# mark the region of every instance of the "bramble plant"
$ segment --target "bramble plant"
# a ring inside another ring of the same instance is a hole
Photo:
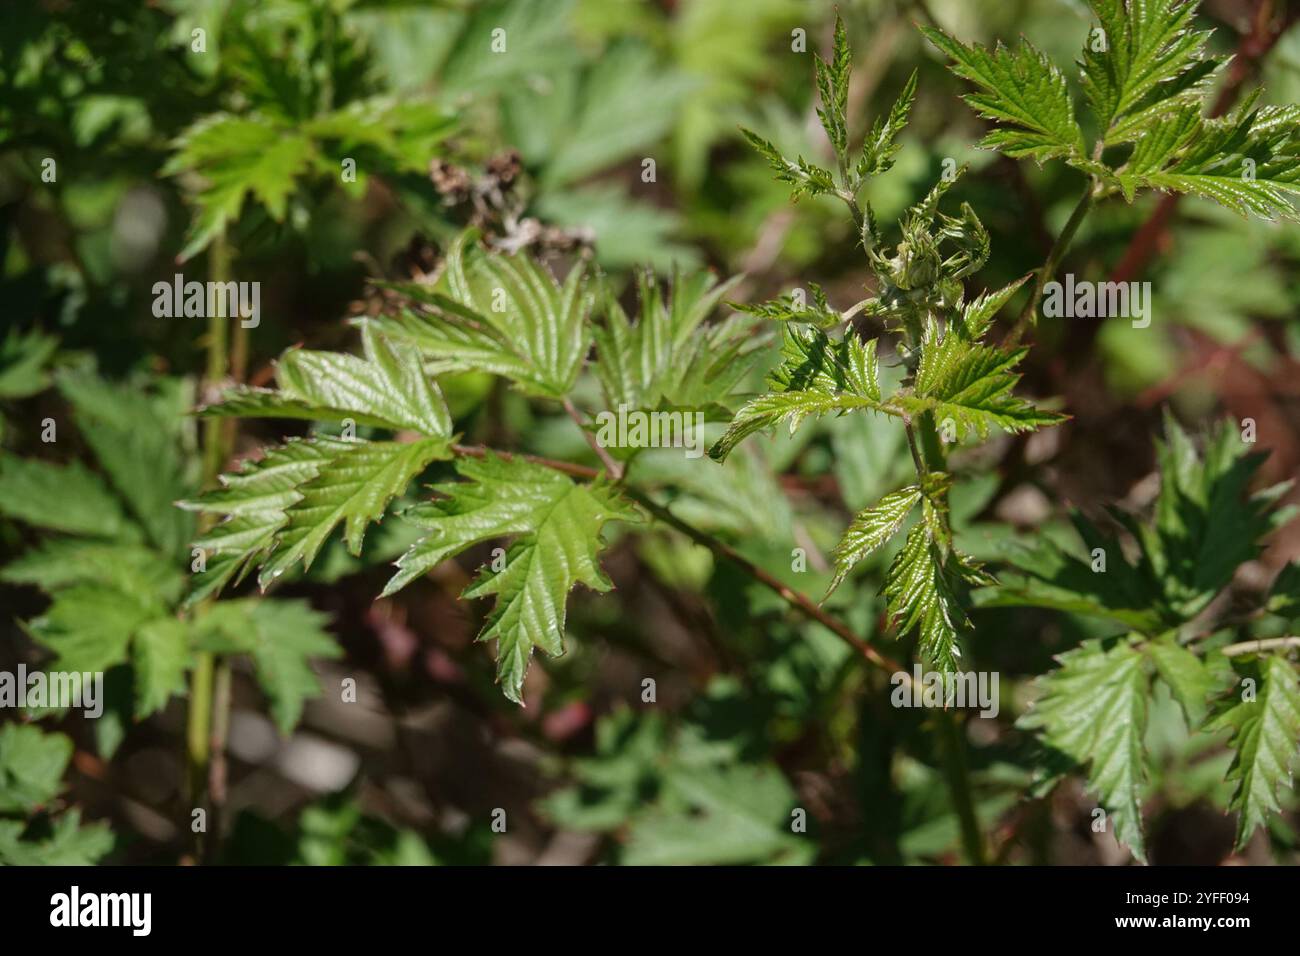
[[[1202,196],[1242,214],[1296,219],[1296,208],[1287,195],[1300,193],[1300,106],[1257,106],[1258,89],[1224,118],[1206,117],[1211,82],[1228,62],[1205,52],[1211,32],[1192,28],[1197,5],[1193,0],[1088,0],[1099,25],[1090,30],[1084,43],[1079,75],[1093,132],[1092,149],[1088,149],[1068,82],[1061,70],[1024,38],[1014,50],[999,44],[992,50],[962,43],[936,27],[920,27],[924,35],[953,61],[952,71],[980,89],[965,99],[981,115],[997,124],[980,145],[1015,158],[1033,157],[1039,164],[1055,158],[1088,175],[1088,183],[1041,271],[1020,322],[1035,322],[1040,297],[1092,203],[1118,193],[1131,203],[1140,191],[1151,189]]]
[[[1036,46],[966,43],[940,27],[925,3],[835,16],[806,70],[804,12],[788,2],[651,4],[633,15],[544,0],[493,0],[421,11],[351,0],[139,5],[104,0],[105,16],[133,40],[119,52],[60,3],[47,22],[24,18],[0,68],[0,184],[37,196],[13,203],[57,238],[13,247],[2,275],[24,309],[57,315],[63,341],[36,328],[0,337],[0,531],[19,662],[105,677],[104,714],[83,727],[71,706],[21,706],[29,723],[0,725],[0,863],[114,861],[127,844],[64,798],[133,758],[153,769],[177,726],[185,778],[157,784],[151,840],[183,860],[323,864],[484,862],[507,825],[502,801],[445,794],[419,761],[460,762],[458,720],[488,761],[513,737],[527,742],[529,822],[583,835],[585,859],[629,864],[982,863],[1050,860],[1047,794],[1074,800],[1073,830],[1113,835],[1076,855],[1162,862],[1155,817],[1203,802],[1235,815],[1220,852],[1296,854],[1292,769],[1300,742],[1300,564],[1269,553],[1270,537],[1295,516],[1285,413],[1274,408],[1260,454],[1255,413],[1300,355],[1286,271],[1300,256],[1293,233],[1266,236],[1229,268],[1270,270],[1257,311],[1278,326],[1228,342],[1223,315],[1181,320],[1200,354],[1107,406],[1111,368],[1078,367],[1050,338],[1029,348],[1046,288],[1068,260],[1092,271],[1154,192],[1192,197],[1211,237],[1229,220],[1298,219],[1300,105],[1264,105],[1214,48],[1192,0],[1089,0],[1077,83]],[[277,762],[296,787],[293,819],[224,818],[233,761],[269,766],[272,738],[345,727],[344,758]],[[963,86],[991,166],[928,150],[945,83]],[[168,311],[178,331],[137,330],[141,288],[183,266],[207,281]],[[1227,367],[1248,383],[1220,403],[1178,401],[1185,381]],[[212,289],[268,284],[262,326],[213,305]],[[68,158],[104,145],[140,178],[107,185]],[[1243,232],[1179,261],[1186,303],[1204,295],[1193,276]],[[366,779],[361,753],[400,746],[391,787]],[[920,17],[919,67],[890,68],[894,42]],[[848,28],[859,15],[881,28],[856,72]],[[767,89],[773,47],[798,64]],[[1156,438],[1140,420],[1146,408],[1163,409]],[[1114,213],[1099,241],[1084,224]],[[132,792],[127,820],[154,797]],[[465,811],[467,825],[426,831]],[[89,334],[78,315],[109,316]]]
[[[946,446],[972,435],[985,439],[993,427],[1015,434],[1058,423],[1062,418],[1012,394],[1026,350],[1007,350],[983,341],[997,312],[1022,283],[966,301],[961,279],[976,273],[988,258],[988,236],[971,206],[963,204],[959,218],[939,212],[940,201],[957,177],[943,180],[899,222],[901,240],[887,248],[870,205],[857,200],[865,178],[888,171],[916,91],[914,75],[885,121],[876,123],[857,158],[850,154],[844,130],[851,61],[842,21],[837,20],[832,61],[816,61],[822,123],[836,153],[836,175],[802,160],[790,162],[756,134],[745,132],[798,195],[832,194],[845,202],[857,226],[879,293],[836,313],[817,287],[812,308],[797,308],[789,297],[763,306],[741,308],[786,323],[782,365],[771,376],[772,391],[747,402],[710,454],[721,461],[748,434],[784,422],[792,431],[808,417],[859,410],[896,417],[904,428],[916,471],[916,482],[891,493],[857,515],[835,550],[834,590],[857,563],[889,542],[919,506],[922,515],[886,573],[884,588],[889,614],[901,632],[917,631],[923,659],[938,670],[953,671],[961,654],[958,634],[970,628],[964,592],[971,586],[992,583],[981,565],[955,547],[948,517]],[[854,316],[877,320],[900,337],[895,352],[909,374],[906,383],[887,396],[882,393],[879,370],[881,338],[865,339],[852,327],[835,340],[826,331],[849,323]]]

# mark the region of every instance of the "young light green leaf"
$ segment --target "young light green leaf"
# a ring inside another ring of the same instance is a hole
[[[1013,157],[1031,156],[1039,162],[1058,157],[1083,162],[1085,149],[1065,78],[1049,59],[1025,40],[1014,50],[999,43],[991,52],[977,45],[966,45],[937,29],[921,26],[922,33],[940,50],[955,61],[953,72],[977,85],[981,92],[964,97],[981,115],[1002,125],[988,134],[980,146],[998,149]]]
[[[285,521],[259,575],[259,585],[264,591],[273,581],[299,562],[308,569],[336,525],[345,523],[345,540],[351,554],[359,554],[367,525],[382,519],[388,505],[430,462],[450,455],[446,439],[428,438],[408,443],[351,441],[316,439],[329,455],[320,465],[316,474],[295,489],[299,499],[285,509]]]
[[[411,430],[428,437],[449,438],[453,427],[438,385],[425,373],[418,352],[408,344],[393,342],[368,325],[362,330],[363,358],[342,353],[307,350],[288,350],[277,364],[278,391],[243,387],[228,392],[221,403],[203,409],[203,414],[248,417],[282,417],[326,421],[341,421],[350,418],[356,423],[396,430]]]
[[[456,467],[464,481],[437,485],[433,490],[444,497],[406,511],[403,517],[430,531],[397,562],[399,570],[384,589],[385,596],[395,592],[442,561],[481,541],[517,535],[500,568],[485,567],[464,597],[498,597],[479,640],[497,639],[498,679],[507,698],[522,704],[522,684],[534,646],[553,656],[562,655],[567,592],[580,583],[601,592],[612,586],[598,566],[604,524],[610,521],[637,522],[641,515],[609,485],[601,482],[582,485],[553,470],[519,459],[490,455],[483,459],[461,458]]]
[[[582,266],[574,266],[561,285],[547,269],[523,255],[471,255],[470,246],[477,234],[471,229],[461,235],[448,252],[445,276],[446,291],[408,284],[389,287],[407,297],[410,307],[397,316],[366,320],[392,337],[412,343],[423,355],[451,369],[487,371],[507,377],[526,394],[563,400],[572,390],[591,343],[587,323],[594,299],[586,287]]]
[[[1189,104],[1199,104],[1208,78],[1221,63],[1201,57],[1211,32],[1191,30],[1197,4],[1191,0],[1088,0],[1103,32],[1091,34],[1084,45],[1081,75],[1087,101],[1100,126],[1107,145],[1130,141],[1143,142],[1152,121]]]
[[[730,303],[733,308],[754,316],[772,321],[810,324],[822,330],[829,330],[847,321],[843,314],[831,306],[822,287],[816,283],[810,281],[811,302],[795,293],[785,294],[767,302],[759,303]]]
[[[970,629],[970,621],[962,605],[962,591],[966,583],[992,583],[976,563],[954,550],[944,548],[936,537],[933,522],[916,524],[886,572],[883,592],[892,624],[900,635],[916,630],[919,636],[918,648],[923,659],[936,669],[947,672],[956,670],[961,651],[958,641],[959,632]]]
[[[851,60],[845,27],[837,12],[834,33],[832,59],[829,64],[819,56],[814,56],[816,82],[822,106],[816,110],[842,168],[847,165],[846,157],[848,142],[846,116],[851,70]]]
[[[920,486],[912,485],[886,495],[875,505],[860,512],[845,531],[835,550],[835,573],[827,592],[827,597],[841,584],[855,565],[882,546],[896,534],[921,498],[922,492]]]
[[[836,193],[836,187],[832,174],[823,168],[808,162],[801,155],[794,162],[783,156],[774,144],[753,132],[742,127],[741,132],[753,148],[761,154],[777,174],[777,179],[792,185],[791,196],[796,200],[802,196],[813,196]]]
[[[612,295],[605,295],[604,321],[594,329],[597,358],[595,368],[609,409],[625,406],[635,410],[655,410],[666,407],[702,409],[728,402],[734,389],[753,364],[755,352],[764,338],[750,334],[754,322],[740,317],[707,326],[704,321],[736,280],[718,284],[710,273],[700,272],[687,276],[675,273],[667,291],[661,292],[650,273],[641,272],[638,279],[640,314],[633,324]]]
[[[1195,195],[1218,203],[1242,215],[1253,214],[1266,219],[1298,217],[1295,196],[1300,195],[1300,106],[1251,108],[1248,102],[1231,116],[1220,119],[1203,119],[1193,104],[1154,123],[1142,136],[1127,164],[1116,174],[1126,196],[1131,199],[1139,188],[1146,187]]]
[[[960,317],[954,323],[954,327],[962,338],[972,342],[979,342],[987,332],[997,314],[1007,302],[1030,277],[1026,276],[998,290],[984,293],[963,305]]]
[[[900,405],[915,414],[931,410],[938,422],[951,420],[959,437],[972,431],[983,440],[993,425],[1013,434],[1059,423],[1065,416],[1040,410],[1027,400],[1016,397],[1012,391],[1021,376],[1013,371],[1027,353],[1025,349],[1009,351],[972,342],[953,330],[941,334],[932,318],[926,328],[912,394],[898,399]]]
[[[902,147],[896,140],[907,123],[917,89],[917,73],[914,69],[886,118],[877,118],[863,144],[862,154],[855,171],[859,179],[882,174],[893,167],[895,156]]]
[[[179,502],[180,507],[199,512],[218,515],[224,518],[193,543],[205,553],[205,568],[196,577],[196,583],[186,602],[191,604],[217,593],[229,582],[242,580],[248,569],[265,561],[275,548],[276,536],[288,521],[287,510],[302,499],[301,488],[317,476],[334,453],[334,445],[329,441],[292,439],[281,445],[268,449],[261,461],[245,463],[241,472],[221,476],[221,488],[208,492],[196,499]]]
[[[775,390],[751,400],[739,410],[726,432],[709,451],[711,457],[721,462],[739,442],[749,435],[782,422],[787,422],[792,433],[806,417],[859,408],[893,414],[898,412],[883,402],[879,382],[875,339],[865,342],[851,331],[840,340],[832,340],[819,329],[786,324],[784,331],[783,363],[771,374],[771,384]]]

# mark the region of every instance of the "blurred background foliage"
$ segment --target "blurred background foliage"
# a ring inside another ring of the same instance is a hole
[[[262,384],[283,347],[352,348],[346,317],[373,309],[373,280],[425,275],[465,223],[488,226],[505,249],[530,246],[561,261],[581,248],[623,289],[637,266],[745,273],[730,298],[750,302],[818,282],[834,303],[858,300],[866,277],[848,227],[829,200],[793,203],[736,130],[750,125],[792,156],[823,142],[812,107],[812,52],[829,48],[833,5],[809,0],[153,0],[21,0],[7,4],[0,36],[0,439],[5,453],[97,465],[97,442],[70,427],[53,447],[40,442],[40,422],[77,411],[76,381],[154,396],[162,419],[150,462],[181,470],[195,440],[178,414],[204,370],[205,329],[193,319],[154,317],[152,284],[210,270],[213,238],[224,232],[235,279],[261,282],[262,322],[248,337],[247,380]],[[377,534],[360,562],[337,548],[283,593],[325,614],[340,657],[314,661],[322,685],[357,679],[356,705],[305,688],[301,722],[272,723],[255,664],[236,670],[224,860],[281,863],[903,863],[956,861],[958,834],[926,712],[890,709],[883,675],[865,672],[840,642],[728,565],[667,530],[616,543],[608,561],[617,592],[573,599],[568,654],[531,669],[527,710],[508,705],[493,688],[490,654],[472,643],[478,609],[455,599],[486,552],[473,551],[391,601],[371,602],[403,540],[398,526]],[[1237,218],[1199,201],[1184,200],[1137,267],[1155,290],[1155,320],[1147,330],[1089,319],[1039,325],[1025,383],[1033,395],[1060,395],[1074,421],[1030,438],[1000,438],[961,454],[952,518],[964,549],[991,560],[1015,537],[1069,537],[1064,506],[1149,505],[1160,405],[1170,403],[1184,421],[1256,418],[1268,482],[1292,476],[1300,463],[1300,229]],[[996,289],[1039,265],[1078,193],[1079,175],[1057,164],[1043,169],[973,149],[984,127],[956,97],[962,88],[912,26],[932,20],[969,41],[1026,36],[1061,64],[1074,60],[1088,19],[1074,0],[840,0],[856,59],[848,117],[860,136],[918,68],[919,94],[894,172],[869,184],[867,197],[884,223],[921,197],[950,161],[971,166],[951,200],[971,202],[992,234],[993,257],[981,280]],[[148,717],[97,728],[77,718],[0,730],[0,861],[173,862],[186,854],[188,809],[181,784],[182,699]],[[638,475],[671,496],[675,512],[809,595],[825,591],[828,555],[849,513],[896,486],[911,467],[901,434],[867,416],[850,416],[743,447],[724,468],[665,452],[645,455]],[[1014,722],[1029,698],[1029,680],[1098,626],[1069,614],[990,608],[977,612],[973,667],[1002,673],[1000,718],[969,723],[976,810],[1001,862],[1121,862],[1127,853],[1089,828],[1092,803],[1077,781],[1033,792],[1038,755]],[[1149,812],[1153,862],[1219,863],[1231,854],[1232,822],[1222,814],[1226,752],[1189,737],[1172,700],[1154,700],[1151,735],[1161,760]],[[459,429],[470,439],[578,461],[590,454],[567,420],[476,375],[444,383]],[[1200,11],[1222,52],[1237,48],[1270,103],[1300,102],[1300,36],[1291,7],[1274,3],[1262,34],[1255,0],[1208,0]],[[1119,269],[1161,198],[1101,206],[1076,239],[1065,268],[1093,278]],[[23,625],[47,605],[20,582],[1,585],[0,667],[41,660]],[[877,589],[887,553],[829,602],[859,633],[882,639]],[[1290,810],[1244,851],[1250,862],[1297,858],[1295,799]],[[1294,524],[1234,585],[1255,592],[1300,546]],[[8,559],[37,540],[28,526],[0,515],[0,547]],[[235,451],[246,456],[272,433],[247,426]],[[794,547],[808,553],[807,571],[791,570]],[[491,52],[493,30],[505,29],[506,52]],[[355,183],[338,175],[355,158]]]

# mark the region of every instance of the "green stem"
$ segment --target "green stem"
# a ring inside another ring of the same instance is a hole
[[[210,726],[214,663],[212,653],[203,652],[198,654],[191,678],[187,727],[187,784],[190,801],[196,805],[202,800],[205,790],[207,770],[210,754]],[[196,834],[196,842],[202,844],[202,834]]]
[[[1036,273],[1032,294],[1005,344],[1013,349],[1020,341],[1029,325],[1033,324],[1045,286],[1054,276],[1079,227],[1089,211],[1096,197],[1098,182],[1091,178],[1084,192],[1079,199],[1064,227],[1056,239],[1043,266]]]
[[[965,748],[964,737],[953,713],[946,708],[936,713],[936,721],[939,731],[941,756],[955,810],[959,823],[964,854],[969,864],[979,866],[987,865],[984,842],[974,808],[974,802]]]
[[[213,693],[217,664],[211,652],[199,652],[191,675],[186,740],[187,790],[191,804],[196,808],[210,795],[208,791],[212,746]],[[230,358],[229,318],[221,315],[208,315],[205,374],[202,389],[206,392],[217,388],[226,379]],[[204,420],[202,485],[206,488],[214,486],[230,451],[230,431],[219,417]],[[209,251],[209,280],[215,282],[227,282],[230,274],[230,253],[225,236],[223,232],[214,239]],[[194,850],[200,860],[209,854],[212,841],[203,833],[195,833]],[[201,607],[196,612],[201,615],[205,610]]]
[[[228,374],[230,354],[230,339],[228,321],[226,316],[208,315],[205,376],[202,387],[206,391],[218,388]],[[215,484],[225,462],[224,420],[220,416],[204,419],[203,482],[207,488]],[[215,282],[227,282],[230,271],[230,256],[223,232],[215,238],[209,250],[209,280]]]

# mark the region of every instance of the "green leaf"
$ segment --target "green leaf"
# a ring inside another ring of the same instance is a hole
[[[342,656],[342,651],[327,629],[328,616],[312,608],[306,601],[281,599],[239,599],[218,601],[197,623],[199,645],[216,653],[247,653],[252,658],[258,681],[270,700],[272,716],[282,733],[289,734],[299,721],[305,701],[321,694],[320,685],[310,664],[312,657],[332,659]]]
[[[1109,145],[1130,141],[1143,142],[1153,120],[1190,104],[1200,105],[1209,76],[1220,63],[1201,58],[1211,32],[1191,30],[1197,3],[1185,0],[1089,0],[1105,37],[1090,36],[1084,47],[1081,74],[1084,92]]]
[[[610,521],[637,522],[640,514],[604,481],[581,485],[556,471],[519,459],[490,455],[484,459],[462,458],[455,464],[463,481],[437,485],[433,490],[444,497],[406,511],[404,517],[432,533],[419,541],[397,562],[399,570],[382,592],[392,594],[442,561],[481,541],[516,535],[500,569],[484,568],[464,597],[498,597],[479,640],[497,639],[498,679],[507,698],[522,704],[522,684],[534,646],[555,657],[563,653],[566,595],[579,582],[602,593],[612,586],[597,564],[604,525]]]
[[[784,322],[806,323],[827,331],[834,327],[842,324],[846,321],[843,314],[831,306],[822,287],[810,281],[809,286],[812,297],[811,304],[802,296],[796,298],[794,293],[782,295],[770,302],[751,304],[731,303],[732,307],[751,315],[773,321]]]
[[[814,843],[791,832],[790,823],[795,794],[776,766],[738,766],[713,768],[677,767],[666,776],[669,806],[636,819],[631,826],[622,862],[631,866],[765,863],[808,864],[817,850]]]
[[[303,498],[300,488],[316,477],[335,452],[334,443],[328,440],[292,439],[281,445],[268,449],[260,462],[245,462],[240,473],[221,475],[221,488],[206,493],[197,499],[178,502],[182,508],[221,516],[223,520],[193,542],[206,553],[205,570],[201,572],[187,601],[191,604],[217,592],[231,580],[238,582],[250,568],[264,562],[274,550],[278,534],[288,521],[287,510]]]
[[[983,339],[997,314],[1001,309],[1028,279],[1028,275],[998,290],[984,293],[972,300],[963,304],[961,315],[954,324],[960,336],[971,342],[977,342]]]
[[[322,421],[340,421],[350,418],[357,423],[395,430],[411,430],[428,437],[449,438],[453,426],[439,387],[424,371],[417,351],[408,345],[392,342],[368,325],[362,330],[363,358],[342,353],[292,349],[283,354],[277,366],[278,391],[243,388],[229,392],[220,404],[203,409],[205,414],[299,418]]]
[[[294,489],[299,498],[284,510],[285,522],[259,575],[259,586],[264,590],[278,577],[298,563],[308,568],[338,523],[345,523],[345,540],[351,554],[358,555],[369,523],[381,520],[390,501],[405,490],[410,481],[432,461],[449,457],[448,443],[443,439],[421,439],[410,443],[347,441],[323,439],[315,440],[329,452],[316,475]]]
[[[1001,124],[980,143],[981,147],[998,149],[1013,157],[1033,157],[1041,164],[1044,160],[1060,157],[1082,162],[1085,149],[1081,132],[1075,120],[1071,98],[1064,76],[1046,56],[1024,40],[1014,49],[998,44],[991,52],[977,45],[966,45],[937,29],[921,27],[921,32],[939,49],[954,61],[953,72],[975,84],[981,92],[965,96],[966,101],[981,115]]]
[[[538,219],[566,229],[587,231],[593,236],[596,261],[606,269],[617,272],[645,266],[665,273],[677,266],[695,267],[701,259],[698,248],[682,241],[683,219],[677,210],[630,197],[622,187],[610,181],[603,180],[570,190],[546,192],[538,197],[534,208]]]
[[[641,155],[673,129],[680,106],[693,85],[686,76],[658,68],[653,50],[641,44],[625,41],[616,43],[596,59],[579,84],[575,84],[573,101],[555,126],[551,152],[545,158],[529,155],[530,160],[543,160],[542,180],[553,187],[574,182],[631,155]],[[536,109],[528,94],[515,94],[524,100],[515,109]],[[655,89],[655,96],[646,98],[645,90]]]
[[[915,484],[886,495],[875,505],[858,513],[843,535],[835,550],[835,574],[827,591],[828,596],[840,585],[855,565],[881,547],[896,534],[922,496],[921,488]]]
[[[1265,823],[1270,813],[1280,813],[1279,796],[1283,790],[1292,788],[1292,768],[1300,741],[1300,685],[1294,665],[1281,656],[1263,657],[1257,664],[1243,666],[1241,676],[1251,678],[1256,682],[1254,699],[1241,699],[1236,692],[1222,703],[1206,729],[1211,732],[1230,729],[1229,746],[1234,755],[1227,779],[1236,784],[1230,807],[1239,813],[1236,841],[1238,847],[1244,846],[1257,827]]]
[[[0,813],[27,813],[52,801],[60,793],[63,774],[73,753],[73,742],[63,734],[45,733],[34,725],[9,723],[0,727]]]
[[[1174,641],[1170,635],[1147,643],[1144,649],[1154,662],[1158,676],[1169,688],[1183,710],[1189,729],[1198,728],[1204,718],[1210,693],[1213,688],[1214,680],[1210,670],[1199,657]]]
[[[207,183],[195,198],[197,213],[186,245],[178,258],[182,263],[204,249],[215,237],[240,218],[246,196],[253,195],[276,222],[284,220],[289,197],[298,179],[312,168],[315,154],[313,142],[306,136],[257,115],[237,116],[221,113],[204,117],[189,127],[173,143],[174,154],[163,168],[163,175],[199,174]]]
[[[560,285],[545,268],[522,255],[467,255],[467,248],[477,234],[471,230],[462,234],[449,251],[445,273],[446,291],[410,284],[389,287],[407,296],[411,305],[398,316],[368,320],[389,335],[414,344],[424,355],[450,369],[484,371],[508,377],[526,394],[562,400],[571,392],[591,343],[586,324],[593,300],[585,285],[582,266],[575,266]]]
[[[364,357],[295,349],[284,355],[277,370],[278,391],[243,389],[232,392],[222,404],[203,410],[209,414],[256,415],[338,421],[347,419],[393,430],[412,430],[428,437],[412,442],[372,442],[323,438],[285,444],[239,476],[223,476],[223,489],[180,504],[187,509],[222,514],[228,519],[196,543],[217,558],[198,583],[190,602],[213,593],[257,563],[263,567],[258,581],[263,589],[297,562],[308,568],[336,525],[344,521],[349,551],[359,554],[366,525],[381,519],[388,504],[429,462],[448,455],[452,423],[439,389],[424,370],[418,352],[408,344],[391,341],[369,325],[362,330]]]
[[[842,167],[847,165],[848,134],[846,120],[846,114],[851,72],[851,59],[844,24],[837,11],[834,32],[832,60],[829,64],[818,55],[814,55],[816,83],[822,106],[816,110],[829,140]]]
[[[795,162],[785,158],[771,142],[751,131],[742,127],[741,132],[752,147],[762,155],[777,174],[777,179],[792,186],[792,198],[797,199],[802,196],[813,196],[837,193],[832,173],[819,166],[809,163],[800,155]]]
[[[921,360],[915,376],[913,396],[899,398],[899,404],[916,414],[931,410],[937,422],[952,421],[959,437],[972,431],[982,439],[987,437],[992,425],[1014,434],[1060,423],[1065,416],[1040,410],[1029,402],[1011,393],[1021,376],[1013,371],[1027,353],[1026,349],[1011,351],[972,342],[951,330],[941,336],[932,318],[926,328],[921,348]]]
[[[185,690],[185,676],[191,661],[189,642],[189,625],[178,618],[159,618],[147,623],[136,632],[133,644],[133,672],[135,683],[135,717],[141,720],[163,708],[172,694],[183,694]]]
[[[624,406],[634,410],[655,410],[666,407],[703,409],[726,401],[753,364],[754,353],[763,338],[751,335],[752,321],[736,319],[708,325],[704,322],[736,280],[718,283],[710,273],[675,274],[668,288],[662,293],[649,272],[641,272],[638,279],[640,313],[633,324],[611,293],[606,295],[603,323],[594,330],[597,354],[595,371],[601,382],[608,409]]]
[[[875,340],[865,342],[851,331],[841,340],[831,340],[820,329],[807,329],[788,324],[784,328],[783,363],[772,373],[771,384],[776,390],[753,399],[739,410],[728,429],[708,453],[721,462],[741,440],[755,432],[787,421],[792,434],[808,416],[818,417],[829,412],[862,408],[898,415],[898,411],[883,403],[879,383]]]
[[[0,513],[38,527],[63,532],[129,541],[138,538],[139,532],[127,517],[120,503],[99,478],[78,462],[61,465],[50,462],[0,454]]]
[[[132,595],[102,584],[88,583],[70,586],[59,591],[45,613],[27,625],[34,640],[57,653],[51,669],[63,671],[99,672],[126,661],[131,640],[149,623],[167,614],[167,609],[156,598],[152,600]]]
[[[572,769],[578,785],[553,792],[540,804],[548,818],[564,829],[596,832],[614,830],[625,824],[644,804],[644,797],[656,784],[658,766],[670,744],[664,722],[653,714],[636,714],[628,707],[621,707],[598,719],[595,729],[595,755],[588,758],[575,760]]]
[[[1141,653],[1122,641],[1106,650],[1101,641],[1091,640],[1059,656],[1060,667],[1038,681],[1044,693],[1020,720],[1017,726],[1040,730],[1044,743],[1088,768],[1088,784],[1114,821],[1114,836],[1144,862],[1146,857],[1141,818],[1140,799],[1146,773],[1143,749],[1149,684]]]
[[[1145,566],[1135,566],[1129,563],[1118,540],[1103,535],[1086,517],[1076,512],[1070,515],[1088,556],[1082,559],[1049,539],[1038,540],[1033,546],[1011,547],[1007,556],[1017,571],[1001,575],[1001,584],[996,590],[979,592],[975,597],[977,606],[1035,606],[1110,619],[1146,634],[1153,634],[1176,622],[1168,621],[1159,605],[1161,588]],[[1094,556],[1099,548],[1102,554]]]
[[[862,154],[856,169],[859,178],[883,174],[893,167],[895,156],[902,147],[896,139],[906,125],[915,96],[918,73],[914,70],[896,100],[887,118],[882,119],[878,117],[863,144]]]
[[[1201,119],[1197,106],[1188,106],[1145,129],[1127,164],[1116,175],[1128,199],[1142,186],[1195,195],[1218,203],[1244,216],[1252,213],[1266,219],[1280,218],[1296,219],[1298,214],[1294,196],[1300,193],[1300,106],[1266,107],[1251,111],[1248,103],[1224,119]]]
[[[0,399],[17,399],[36,394],[48,386],[49,374],[46,367],[58,346],[58,340],[37,330],[22,334],[16,329],[11,329],[0,343]]]
[[[21,822],[0,820],[0,865],[29,867],[38,866],[87,866],[96,864],[113,849],[115,841],[112,833],[105,823],[81,826],[80,810],[72,809],[58,817],[50,827],[48,835],[33,835]]]
[[[1171,417],[1166,415],[1166,441],[1156,443],[1161,483],[1152,521],[1141,523],[1118,510],[1112,514],[1138,543],[1137,563],[1130,563],[1118,540],[1103,534],[1079,514],[1072,517],[1090,557],[1082,560],[1047,542],[1009,555],[1022,574],[1007,576],[997,593],[978,595],[981,606],[1028,604],[1110,618],[1149,635],[1182,625],[1199,615],[1231,580],[1238,567],[1260,555],[1260,539],[1292,517],[1292,508],[1278,508],[1278,501],[1290,486],[1286,483],[1249,494],[1248,487],[1264,456],[1250,453],[1236,425],[1228,420],[1209,430],[1202,453]],[[1092,570],[1097,549],[1104,553],[1105,570]]]
[[[944,672],[956,670],[961,651],[958,641],[959,633],[970,630],[971,623],[963,607],[964,586],[969,583],[991,583],[991,579],[968,557],[944,546],[936,534],[936,521],[927,520],[914,527],[886,572],[883,590],[891,622],[900,636],[915,629],[918,633],[920,655],[933,667]]]
[[[1236,424],[1230,421],[1221,422],[1207,433],[1202,454],[1168,413],[1165,417],[1166,441],[1157,443],[1157,460],[1162,478],[1153,526],[1136,530],[1150,574],[1160,580],[1165,602],[1182,620],[1191,620],[1230,582],[1238,566],[1260,555],[1260,539],[1290,517],[1290,509],[1277,509],[1277,500],[1289,487],[1283,484],[1251,494],[1248,486],[1266,456],[1250,452]]]
[[[146,603],[157,601],[168,605],[178,600],[184,581],[176,565],[154,550],[140,545],[81,538],[49,538],[0,569],[0,580],[11,583],[33,585],[51,594],[79,583],[108,586]]]
[[[58,388],[72,407],[79,431],[112,482],[114,488],[156,547],[169,556],[181,551],[194,530],[191,517],[175,507],[176,500],[194,491],[197,477],[182,457],[185,432],[190,426],[186,413],[191,402],[190,389],[177,379],[156,379],[149,383],[112,384],[95,375],[68,373],[58,376]]]
[[[574,0],[492,0],[472,7],[441,70],[441,84],[449,93],[481,95],[485,92],[513,89],[524,83],[549,79],[572,61],[570,25]],[[491,53],[495,29],[503,30],[509,46],[504,54]]]

